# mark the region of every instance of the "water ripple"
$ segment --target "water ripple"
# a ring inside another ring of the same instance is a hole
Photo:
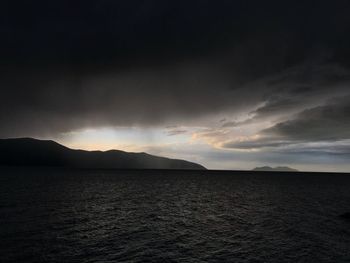
[[[198,172],[158,171],[98,171],[2,169],[0,179],[0,262],[350,262],[350,224],[336,216],[350,210],[350,176],[338,175],[258,175],[236,174],[202,171]]]

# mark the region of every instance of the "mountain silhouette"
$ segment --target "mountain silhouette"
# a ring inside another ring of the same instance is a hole
[[[285,172],[298,172],[298,170],[288,167],[281,166],[277,167],[264,166],[262,167],[257,167],[252,170],[255,171],[268,171]]]
[[[83,168],[119,169],[183,169],[204,170],[206,168],[198,164],[182,160],[171,159],[167,158],[150,155],[146,153],[131,153],[117,150],[101,151],[88,151],[71,149],[50,140],[40,140],[29,138],[18,138],[16,139],[0,139],[0,165],[7,166],[47,166],[60,167]]]

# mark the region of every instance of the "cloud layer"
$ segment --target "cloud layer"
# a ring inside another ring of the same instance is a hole
[[[341,153],[347,153],[350,127],[350,52],[350,2],[345,0],[325,1],[228,1],[183,1],[140,1],[100,1],[88,0],[82,3],[67,1],[40,1],[34,3],[26,1],[5,1],[0,28],[2,39],[0,46],[0,137],[32,136],[37,137],[47,136],[53,137],[88,128],[116,127],[160,128],[168,137],[185,136],[204,142],[217,150],[281,152],[311,151]]]

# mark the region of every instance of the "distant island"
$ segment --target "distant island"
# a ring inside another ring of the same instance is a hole
[[[155,156],[145,153],[131,153],[117,150],[101,151],[94,151],[74,150],[50,140],[40,140],[29,138],[20,138],[16,139],[0,139],[0,165],[5,166],[43,166],[58,167],[81,168],[117,169],[178,169],[201,170],[207,169],[203,166],[192,162]]]
[[[255,171],[268,171],[285,172],[298,172],[298,170],[288,167],[284,166],[274,167],[266,166],[262,166],[264,167],[257,167],[252,170]]]

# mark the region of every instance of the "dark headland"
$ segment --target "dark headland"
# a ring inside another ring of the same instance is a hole
[[[122,169],[171,169],[194,170],[205,170],[206,168],[201,165],[192,162],[155,156],[145,153],[131,153],[117,150],[103,151],[92,151],[76,150],[68,148],[51,140],[40,140],[29,138],[20,138],[16,139],[0,139],[0,166],[41,166],[58,167],[81,168]]]

